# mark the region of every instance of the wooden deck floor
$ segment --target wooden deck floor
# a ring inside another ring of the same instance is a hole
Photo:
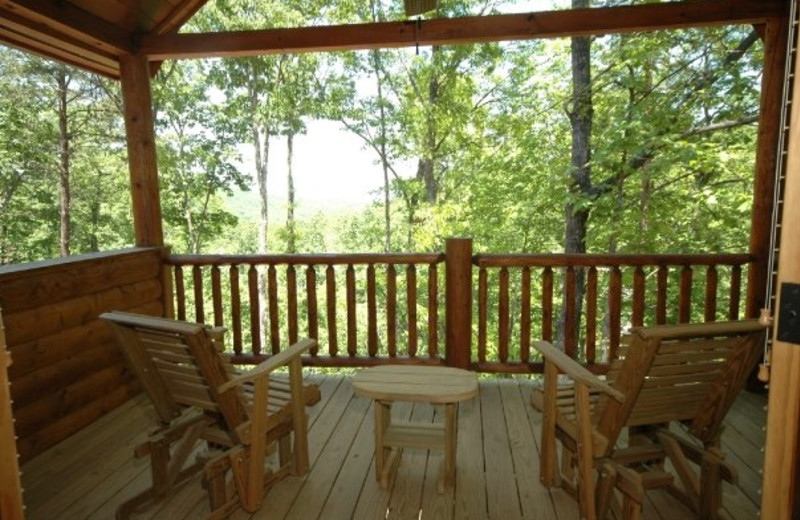
[[[547,519],[570,520],[579,518],[575,502],[560,489],[547,490],[538,483],[539,414],[529,406],[531,380],[487,379],[480,382],[480,398],[460,406],[456,485],[441,496],[435,490],[441,455],[435,452],[405,450],[393,487],[384,493],[374,478],[373,445],[373,420],[370,400],[354,397],[349,376],[315,376],[323,394],[321,402],[309,409],[311,472],[304,478],[288,478],[270,490],[261,511],[253,516],[238,512],[234,519],[363,519],[368,520],[388,518],[482,520]],[[143,396],[133,400],[22,467],[28,519],[112,519],[118,503],[146,486],[149,479],[147,461],[132,458],[132,447],[142,439],[154,415]],[[725,485],[725,505],[733,519],[756,519],[763,441],[764,397],[743,393],[730,414],[724,437],[728,457],[739,469],[739,487]],[[188,484],[184,491],[163,507],[152,509],[140,518],[190,519],[203,517],[208,508],[198,482]],[[651,492],[646,505],[645,519],[673,520],[690,517],[689,512],[664,492]],[[425,422],[442,420],[442,411],[427,405],[398,404],[393,411],[399,416]]]

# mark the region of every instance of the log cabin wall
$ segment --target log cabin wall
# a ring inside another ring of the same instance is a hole
[[[22,460],[27,460],[75,432],[121,404],[139,391],[138,382],[130,375],[106,325],[97,319],[99,314],[111,310],[126,310],[156,315],[163,315],[162,248],[140,248],[113,252],[107,252],[0,268],[0,306],[3,310],[8,346],[13,362],[9,369],[18,451]]]

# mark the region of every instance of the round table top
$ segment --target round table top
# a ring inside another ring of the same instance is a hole
[[[362,397],[390,401],[394,400],[435,403],[453,403],[473,398],[478,394],[477,374],[465,370],[449,367],[418,366],[406,365],[382,365],[365,369],[357,373],[353,380],[353,388],[356,394]]]

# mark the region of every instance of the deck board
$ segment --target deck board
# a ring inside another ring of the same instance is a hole
[[[513,467],[509,436],[506,425],[505,416],[500,395],[499,384],[482,386],[480,394],[483,428],[483,453],[485,461],[491,460],[493,464],[485,464],[486,492],[487,496],[488,514],[489,518],[502,518],[510,520],[521,520],[522,516]]]
[[[480,379],[480,397],[460,405],[456,484],[439,495],[435,484],[443,461],[441,453],[405,449],[396,478],[385,492],[375,478],[373,452],[374,419],[372,401],[354,396],[349,376],[312,375],[320,385],[322,400],[308,410],[311,472],[304,478],[288,478],[269,490],[264,507],[254,515],[240,511],[231,517],[235,520],[318,520],[399,518],[498,520],[502,519],[573,520],[579,515],[575,501],[559,488],[546,489],[539,482],[538,452],[542,416],[528,404],[532,382],[527,379]],[[111,519],[119,503],[149,485],[148,461],[133,459],[133,447],[144,439],[155,415],[143,396],[139,396],[31,461],[22,468],[28,519],[33,520],[57,518]],[[740,474],[739,487],[724,485],[724,505],[734,520],[756,519],[762,457],[765,396],[743,393],[731,411],[723,437],[724,449]],[[207,501],[198,481],[189,482],[170,502],[150,509],[135,518],[197,519],[208,513]],[[649,520],[668,520],[688,517],[688,510],[665,492],[648,492],[644,517]],[[443,408],[422,404],[398,403],[393,407],[393,418],[443,422]]]

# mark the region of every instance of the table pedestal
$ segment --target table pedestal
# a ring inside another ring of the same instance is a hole
[[[380,481],[382,489],[386,490],[399,465],[403,448],[412,448],[444,451],[444,458],[437,483],[437,491],[442,494],[446,486],[454,484],[455,478],[455,468],[457,437],[457,403],[445,403],[445,424],[425,423],[418,423],[406,421],[392,421],[391,416],[392,401],[375,400],[375,457],[376,479]]]

